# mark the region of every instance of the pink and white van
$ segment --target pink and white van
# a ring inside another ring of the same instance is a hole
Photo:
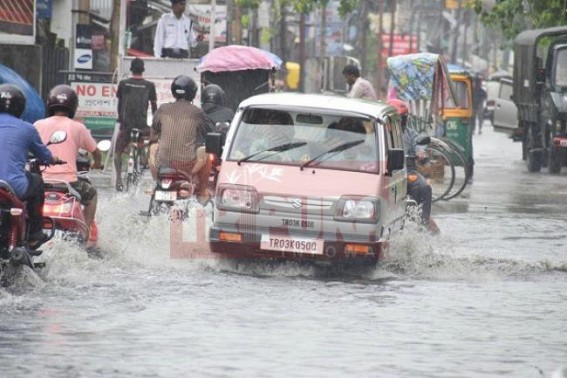
[[[254,96],[242,102],[227,134],[223,149],[220,134],[209,134],[207,140],[207,152],[222,154],[222,165],[218,174],[215,200],[214,221],[209,234],[211,251],[235,257],[301,259],[332,262],[340,261],[373,264],[382,258],[390,236],[403,227],[406,205],[406,174],[401,124],[394,108],[383,103],[334,96],[282,93]]]

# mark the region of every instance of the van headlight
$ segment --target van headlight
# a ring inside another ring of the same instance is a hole
[[[216,207],[220,210],[226,210],[253,213],[259,213],[259,205],[257,189],[251,186],[239,185],[219,185]]]
[[[367,223],[375,223],[378,221],[380,209],[380,202],[378,198],[357,196],[342,196],[337,203],[335,214],[335,220],[340,221],[353,221]]]

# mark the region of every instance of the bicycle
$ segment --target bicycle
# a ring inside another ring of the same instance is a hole
[[[125,185],[125,191],[128,192],[131,187],[137,185],[140,179],[143,172],[141,162],[141,157],[145,152],[139,147],[139,143],[141,132],[138,128],[133,128],[130,132],[130,139],[128,156],[127,167],[127,173]]]

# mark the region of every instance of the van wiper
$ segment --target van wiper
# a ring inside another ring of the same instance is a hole
[[[268,152],[276,152],[278,153],[286,151],[297,148],[303,146],[307,144],[307,142],[295,142],[291,143],[287,143],[277,146],[268,148],[254,153],[238,160],[237,163],[239,165],[243,162],[247,161],[256,156],[263,153]]]
[[[344,143],[330,149],[303,163],[300,167],[301,171],[315,161],[319,159],[325,155],[330,154],[327,158],[321,161],[327,160],[336,154],[351,148],[364,142],[366,140],[360,139],[361,140],[356,140]]]

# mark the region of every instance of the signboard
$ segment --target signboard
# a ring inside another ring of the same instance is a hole
[[[51,19],[52,17],[52,0],[36,0],[36,4],[37,16],[40,19]]]
[[[392,56],[405,55],[419,52],[417,51],[417,35],[399,34],[392,34],[392,50],[390,56],[390,43],[391,39],[389,33],[384,33],[382,37],[382,55],[386,57]]]
[[[115,125],[117,117],[117,99],[116,97],[117,85],[109,83],[73,82],[69,84],[76,92],[79,99],[79,103],[75,118],[82,122],[92,131],[93,135],[112,135]]]
[[[90,25],[82,24],[76,24],[76,37],[74,53],[74,69],[92,69],[93,65],[92,38],[92,33]]]
[[[35,44],[35,27],[36,5],[35,0],[0,0],[0,44]]]
[[[199,25],[203,27],[206,32],[204,35],[204,41],[208,41],[210,36],[211,18],[212,9],[211,5],[195,4],[191,4],[188,8],[189,14],[197,17]],[[226,21],[227,17],[227,13],[226,6],[222,5],[215,5],[215,41],[217,42],[226,43],[226,33],[227,25]]]

